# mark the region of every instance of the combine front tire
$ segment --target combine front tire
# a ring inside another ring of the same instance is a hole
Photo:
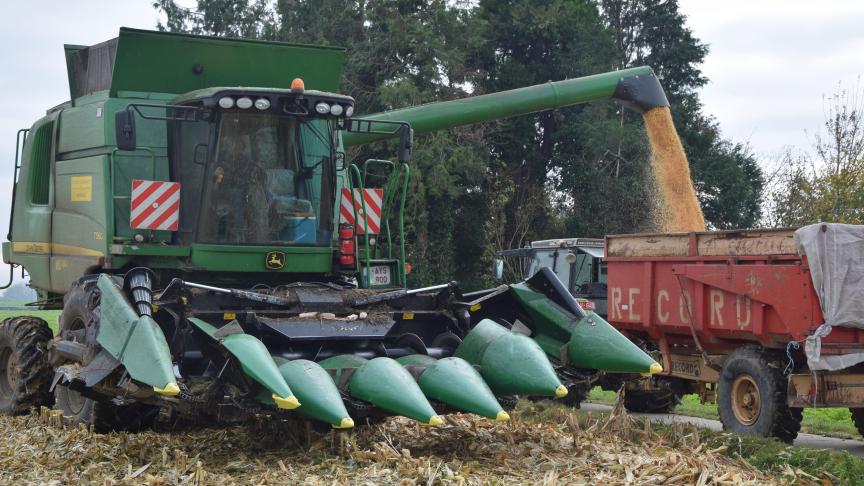
[[[44,405],[49,406],[52,402],[49,390],[53,374],[47,358],[47,344],[52,338],[52,332],[44,320],[29,316],[6,318],[0,325],[0,413],[8,415],[16,415]]]
[[[787,407],[787,380],[783,373],[783,364],[780,357],[764,350],[749,348],[742,348],[733,352],[724,363],[718,387],[718,410],[724,430],[743,435],[752,435],[765,437],[772,436],[791,443],[797,435],[800,428],[802,417],[802,409]]]

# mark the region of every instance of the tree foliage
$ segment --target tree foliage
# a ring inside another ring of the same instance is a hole
[[[788,151],[782,156],[779,168],[773,176],[768,198],[769,213],[766,223],[773,226],[801,226],[818,222],[833,222],[853,224],[864,224],[864,117],[864,105],[860,96],[864,93],[857,87],[851,91],[839,85],[836,92],[823,100],[825,110],[824,131],[815,137],[812,152],[798,153]]]
[[[708,50],[687,27],[676,0],[378,0],[199,0],[194,11],[182,9],[172,0],[157,0],[153,5],[167,16],[163,30],[256,38],[347,47],[341,90],[357,99],[360,114],[526,86],[645,64],[652,66],[666,88],[709,225],[720,228],[750,226],[758,219],[763,175],[745,147],[722,138],[715,122],[703,112],[695,91],[707,81],[699,68]],[[656,229],[652,226],[653,181],[648,162],[650,154],[640,117],[610,103],[566,108],[417,137],[406,219],[409,260],[415,270],[409,279],[415,285],[458,279],[468,288],[487,284],[491,259],[498,250],[520,246],[533,239],[563,236],[594,236]],[[381,143],[365,146],[350,154],[355,164],[369,157],[389,157],[393,147]]]

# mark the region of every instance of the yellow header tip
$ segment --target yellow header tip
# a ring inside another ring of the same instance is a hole
[[[556,398],[563,398],[567,396],[568,394],[568,390],[564,385],[560,385],[555,389],[555,394]]]
[[[659,374],[663,372],[663,368],[659,363],[655,362],[650,366],[649,370],[649,374]]]
[[[510,420],[510,416],[509,415],[506,411],[502,410],[498,412],[495,420],[499,422],[509,421]]]
[[[444,423],[441,417],[437,415],[433,415],[429,420],[428,425],[435,426],[440,426],[444,425]]]
[[[294,395],[290,395],[286,397],[281,397],[273,393],[272,397],[276,404],[278,408],[283,409],[292,410],[302,406],[298,400]]]
[[[345,429],[352,428],[356,425],[355,424],[352,418],[348,417],[344,417],[338,426],[334,425],[333,424],[333,428],[340,429]]]
[[[153,391],[161,395],[171,397],[176,396],[180,393],[180,389],[177,383],[172,382],[167,384],[164,388],[153,387]]]

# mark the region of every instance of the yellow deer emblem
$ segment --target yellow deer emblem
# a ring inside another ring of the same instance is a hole
[[[276,251],[271,251],[266,254],[265,261],[265,265],[267,269],[273,270],[277,270],[283,268],[285,264],[285,253]]]

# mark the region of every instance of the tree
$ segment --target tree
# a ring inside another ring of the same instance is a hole
[[[825,109],[824,134],[816,134],[812,153],[796,154],[791,151],[785,152],[779,168],[773,176],[768,201],[769,212],[766,223],[776,226],[800,226],[822,221],[855,224],[864,224],[864,119],[864,104],[861,97],[862,90],[857,86],[851,91],[839,85],[834,94],[823,99]]]
[[[605,228],[624,232],[648,219],[644,182],[645,138],[636,136],[640,129],[630,122],[623,128],[617,123],[616,107],[606,104],[572,107],[505,120],[490,127],[489,138],[495,187],[490,189],[490,196],[500,203],[497,224],[504,237],[496,241],[520,247],[532,239],[559,236],[565,231],[578,231],[581,236],[600,236]],[[609,31],[603,27],[595,2],[563,0],[526,1],[484,0],[479,3],[475,14],[481,25],[481,40],[472,58],[477,74],[476,83],[479,92],[492,92],[604,72],[614,67],[615,47]],[[613,193],[618,198],[622,187],[632,189],[623,197],[633,203],[613,208],[603,207]],[[634,144],[622,143],[623,138],[640,141]],[[507,194],[507,201],[500,201],[500,194]]]
[[[650,65],[660,80],[669,99],[674,120],[690,164],[695,186],[708,226],[719,229],[753,227],[761,216],[761,196],[764,180],[756,159],[746,146],[723,139],[715,121],[704,113],[696,91],[708,81],[699,68],[708,52],[708,47],[697,39],[686,25],[686,18],[680,13],[677,0],[599,0],[604,23],[613,33],[618,54],[618,66],[622,68],[640,65]]]

